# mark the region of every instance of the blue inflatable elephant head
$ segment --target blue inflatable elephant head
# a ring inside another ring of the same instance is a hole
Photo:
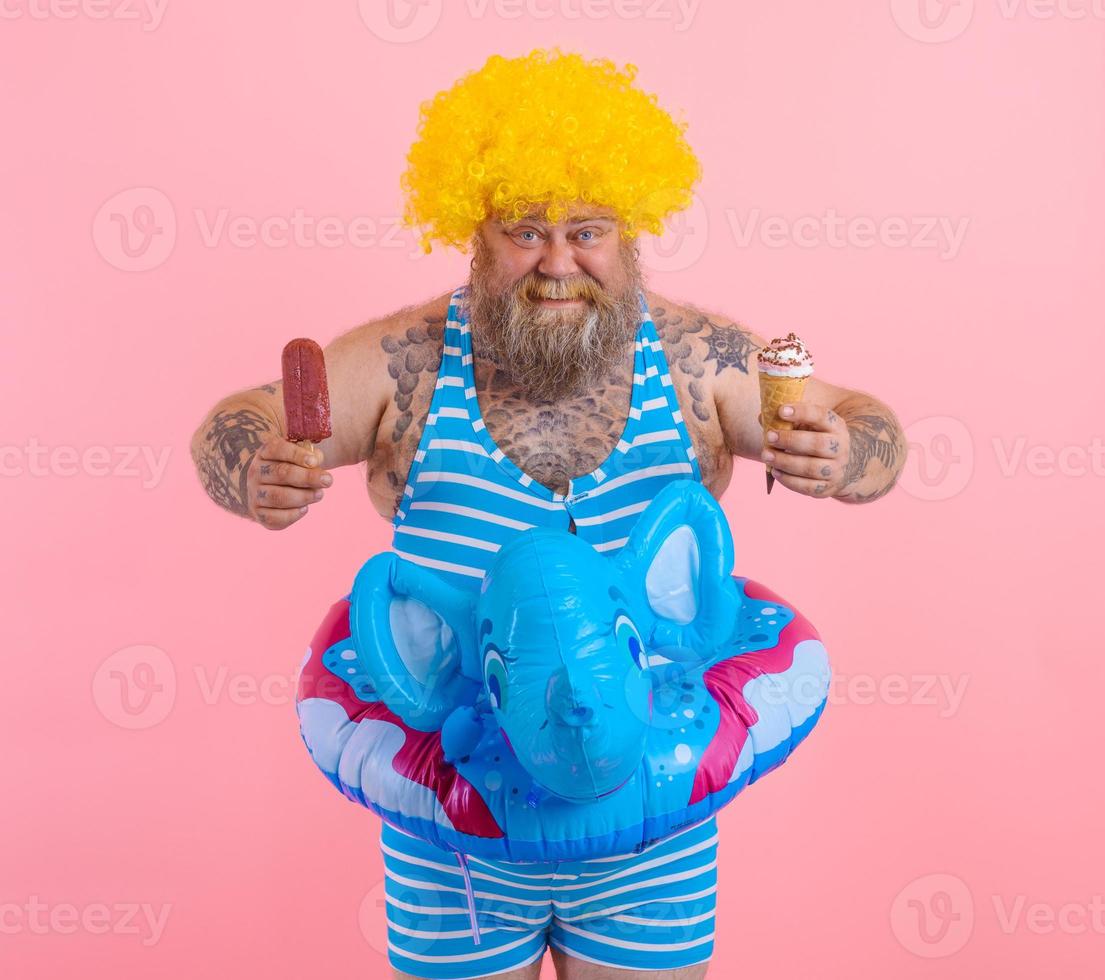
[[[457,589],[434,572],[386,552],[367,561],[356,578],[351,600],[350,624],[354,647],[380,698],[412,729],[441,731],[445,757],[457,760],[475,749],[492,716],[521,764],[541,788],[567,800],[588,801],[617,790],[641,765],[652,710],[653,664],[698,666],[721,659],[736,628],[741,599],[732,576],[733,544],[723,512],[699,483],[677,480],[666,485],[642,514],[623,549],[606,557],[571,533],[544,529],[524,530],[502,547],[475,594]]]

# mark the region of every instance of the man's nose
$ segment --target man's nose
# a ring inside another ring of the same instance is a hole
[[[546,244],[541,260],[537,267],[539,272],[551,278],[564,279],[578,274],[580,270],[575,260],[571,245],[566,241],[560,241],[553,239]]]

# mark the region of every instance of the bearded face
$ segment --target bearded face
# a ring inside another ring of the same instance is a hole
[[[623,361],[639,327],[641,317],[638,294],[642,281],[634,241],[618,240],[618,259],[610,282],[602,282],[581,269],[571,278],[558,279],[544,275],[535,268],[515,279],[502,267],[481,234],[474,236],[474,253],[468,285],[470,326],[475,354],[493,361],[528,398],[537,401],[553,401],[584,392],[603,380],[609,370]],[[583,300],[572,304],[544,305],[541,300]]]

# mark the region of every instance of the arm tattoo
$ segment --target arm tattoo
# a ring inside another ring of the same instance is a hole
[[[883,487],[869,494],[853,493],[849,495],[850,499],[856,502],[862,503],[876,500],[886,495],[895,485],[897,478],[891,480]]]
[[[248,516],[248,471],[255,455],[273,429],[272,421],[253,409],[244,409],[235,411],[217,413],[203,432],[202,437],[193,447],[193,457],[201,482],[210,498],[230,512],[244,516]]]
[[[709,398],[706,388],[702,381],[706,372],[693,355],[692,339],[702,331],[707,318],[685,318],[674,311],[655,305],[651,311],[654,324],[666,347],[668,360],[677,364],[688,382],[688,390],[692,400],[691,410],[696,419],[702,422],[710,422]]]
[[[721,326],[710,323],[711,331],[705,336],[705,340],[710,349],[704,360],[717,362],[715,374],[720,374],[725,367],[735,367],[742,373],[747,374],[749,355],[759,349],[746,332],[734,326]]]
[[[657,306],[652,309],[653,322],[666,343],[668,359],[675,361],[689,381],[688,389],[692,397],[692,410],[696,418],[704,423],[710,421],[709,400],[706,387],[702,381],[706,373],[705,362],[713,362],[715,377],[726,368],[732,367],[747,375],[749,356],[759,348],[746,331],[734,324],[718,323],[702,312],[690,311],[691,315],[686,317],[672,310]],[[707,351],[700,364],[694,356],[692,342],[696,337],[706,344]]]
[[[441,364],[445,319],[441,317],[423,317],[423,324],[410,327],[399,337],[384,336],[381,340],[381,347],[387,353],[389,374],[396,384],[394,401],[400,413],[392,433],[392,441],[399,443],[406,439],[406,453],[399,453],[400,458],[413,457],[424,427],[426,413],[422,412],[416,421],[413,405],[415,394],[425,374],[436,377]],[[387,474],[389,485],[396,496],[396,509],[401,502],[406,476],[389,467]]]
[[[863,478],[870,459],[875,458],[888,470],[893,471],[900,457],[895,427],[891,421],[883,416],[866,414],[852,417],[846,420],[850,435],[850,447],[849,458],[843,477],[843,486],[849,486]]]

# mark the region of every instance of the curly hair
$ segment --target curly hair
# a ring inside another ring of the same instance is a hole
[[[687,123],[675,121],[652,96],[632,86],[638,67],[629,63],[622,72],[609,59],[586,60],[578,54],[563,54],[557,47],[510,59],[497,55],[421,105],[417,137],[408,154],[400,185],[405,193],[404,225],[421,229],[420,244],[427,254],[434,239],[465,252],[480,224],[490,216],[511,222],[543,210],[547,221],[557,224],[583,204],[613,210],[628,240],[644,230],[661,235],[664,218],[691,205],[693,185],[701,178],[701,166],[683,135]]]

